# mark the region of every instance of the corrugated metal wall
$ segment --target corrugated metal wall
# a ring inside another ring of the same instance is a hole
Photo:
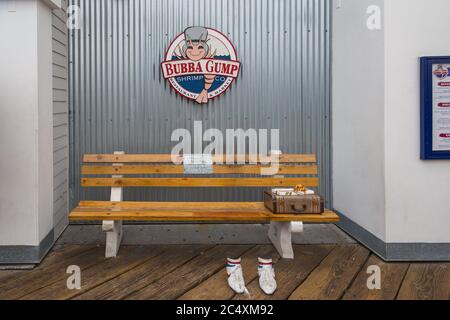
[[[80,161],[84,153],[110,153],[116,150],[131,153],[169,153],[174,145],[170,140],[172,131],[178,128],[192,129],[194,119],[203,121],[204,130],[211,128],[225,129],[230,128],[280,128],[281,148],[284,153],[317,153],[321,170],[321,193],[330,200],[330,74],[330,0],[98,0],[72,0],[73,4],[80,5],[82,17],[81,29],[71,31],[70,65],[71,93],[71,206],[81,199],[108,199],[108,190],[80,189]],[[161,76],[160,64],[171,40],[188,26],[199,25],[217,29],[226,34],[235,45],[242,67],[240,76],[227,93],[204,106],[200,106],[177,95]],[[126,190],[124,199],[133,200],[242,200],[262,199],[259,190],[165,190],[148,188],[144,190]]]
[[[69,113],[68,86],[69,81],[68,62],[68,31],[66,25],[67,16],[66,11],[66,4],[67,0],[62,0],[62,9],[56,9],[52,11],[52,42],[53,50],[52,54],[53,80],[53,142],[54,157],[53,161],[54,171],[53,186],[54,184],[53,207],[53,215],[55,238],[59,236],[68,223],[69,197],[69,127],[68,115]]]

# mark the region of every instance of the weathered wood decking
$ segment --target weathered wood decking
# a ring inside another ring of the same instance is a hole
[[[294,245],[295,260],[281,260],[271,245],[267,245],[139,246],[122,246],[118,258],[104,259],[104,247],[67,245],[52,251],[39,267],[32,270],[8,271],[0,271],[0,299],[218,299],[222,300],[235,299],[419,299],[450,299],[450,263],[385,263],[360,245]],[[234,294],[227,286],[224,265],[225,258],[242,256],[246,282],[251,296]],[[276,293],[270,297],[263,294],[258,286],[256,267],[257,256],[272,257],[276,263],[275,267],[278,286]],[[368,290],[366,284],[368,275],[366,271],[369,265],[378,265],[382,271],[381,290]],[[69,275],[65,271],[69,265],[78,265],[81,269],[81,290],[67,290],[66,282]]]

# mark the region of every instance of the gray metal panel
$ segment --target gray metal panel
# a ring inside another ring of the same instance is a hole
[[[50,250],[57,239],[53,228],[41,241],[38,246],[16,245],[0,245],[0,266],[5,265],[12,269],[19,269],[24,266],[18,266],[16,265],[31,264],[39,264],[42,260]]]
[[[80,188],[80,161],[84,153],[110,153],[114,151],[124,151],[128,153],[169,153],[174,145],[170,140],[172,130],[179,128],[193,129],[193,120],[203,120],[204,129],[213,128],[224,130],[228,128],[280,128],[281,148],[284,153],[317,153],[320,167],[321,187],[320,192],[330,201],[331,193],[330,168],[330,32],[330,0],[139,0],[103,1],[73,0],[81,8],[82,18],[81,30],[71,31],[70,65],[71,150],[70,160],[71,206],[81,199],[108,199],[108,189]],[[218,29],[227,35],[235,45],[242,67],[240,76],[227,93],[204,106],[200,106],[177,95],[161,76],[160,65],[170,41],[186,27],[193,25],[201,25]],[[261,191],[245,189],[202,189],[198,190],[178,189],[147,189],[125,190],[125,200],[252,200],[261,199]]]
[[[402,261],[450,261],[450,243],[387,243],[380,239],[370,232],[351,220],[343,214],[334,209],[334,211],[338,213],[341,221],[336,225],[384,260],[389,262]]]
[[[66,25],[66,0],[62,0],[62,9],[56,9],[52,11],[52,35],[53,51],[52,55],[53,59],[53,141],[54,158],[53,169],[53,225],[55,228],[55,236],[58,237],[61,232],[68,223],[69,199],[69,159],[68,155],[69,143],[69,103],[67,97],[69,79],[68,78],[68,33]]]

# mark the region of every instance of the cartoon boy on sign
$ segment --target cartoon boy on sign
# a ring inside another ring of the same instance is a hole
[[[162,64],[163,75],[177,92],[186,97],[195,101],[200,104],[207,104],[209,100],[225,92],[238,75],[241,64],[237,61],[236,52],[230,41],[221,33],[215,30],[208,28],[195,26],[186,28],[183,33],[174,40],[167,51],[165,60]]]
[[[193,61],[198,61],[206,57],[210,58],[215,55],[210,53],[210,49],[207,43],[208,37],[208,32],[206,28],[200,27],[191,27],[184,30],[185,42],[182,49],[183,54],[189,59]],[[204,76],[204,87],[199,95],[195,101],[200,104],[208,102],[208,91],[211,87],[214,81],[215,76],[209,74]]]

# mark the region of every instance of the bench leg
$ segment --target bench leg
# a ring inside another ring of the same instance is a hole
[[[292,233],[291,222],[271,222],[268,234],[269,238],[279,253],[282,258],[287,259],[293,259],[294,257],[293,249],[292,244]]]
[[[107,258],[116,257],[119,250],[122,238],[122,221],[103,221],[102,229],[106,234],[106,244],[105,257]]]
[[[102,229],[106,234],[106,244],[105,257],[107,258],[116,257],[119,250],[122,238],[123,231],[122,226],[122,221],[103,221]],[[111,190],[110,201],[115,202],[119,202],[123,201],[123,187],[112,187]],[[122,155],[126,153],[121,151],[117,151],[113,153],[116,155]],[[122,178],[122,175],[113,175],[112,178]],[[121,166],[124,164],[114,163],[113,166]]]

